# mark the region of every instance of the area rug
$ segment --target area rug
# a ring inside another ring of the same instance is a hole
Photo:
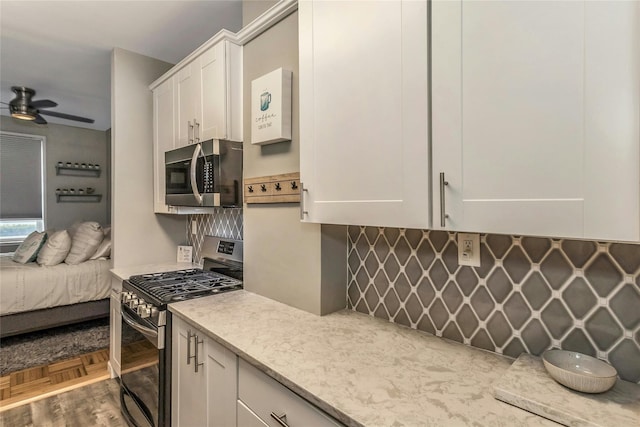
[[[64,326],[6,338],[0,340],[0,376],[5,376],[12,372],[48,364],[53,362],[67,359],[109,347],[109,317],[72,325]]]

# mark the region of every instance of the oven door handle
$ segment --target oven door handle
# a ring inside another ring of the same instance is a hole
[[[191,186],[193,194],[199,206],[203,205],[203,196],[199,192],[197,186],[196,174],[197,160],[200,153],[204,156],[204,152],[202,151],[202,147],[200,143],[198,143],[195,148],[192,156],[191,163],[190,174]]]
[[[142,334],[156,339],[158,338],[158,334],[157,330],[147,327],[143,326],[138,323],[128,314],[123,310],[121,314],[124,321],[130,326],[135,329]]]

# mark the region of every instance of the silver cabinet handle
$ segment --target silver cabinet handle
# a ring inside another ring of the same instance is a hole
[[[191,144],[194,142],[193,134],[194,128],[194,127],[191,123],[191,121],[188,121],[188,143]]]
[[[304,220],[304,215],[308,215],[308,211],[306,210],[305,209],[305,203],[304,192],[308,192],[308,189],[304,188],[304,186],[303,182],[300,182],[300,220]]]
[[[204,365],[204,363],[203,362],[199,362],[199,359],[198,354],[199,356],[198,346],[199,344],[203,344],[203,340],[199,340],[197,333],[194,337],[195,338],[194,343],[195,341],[195,370],[196,374],[198,371],[198,367]]]
[[[270,415],[280,426],[285,427],[289,427],[285,420],[286,420],[286,413],[284,413],[281,415],[280,416],[273,412],[271,412]]]
[[[197,159],[200,153],[204,154],[201,145],[197,144],[192,156],[191,163],[190,175],[192,192],[195,198],[197,203],[201,206],[203,202],[203,196],[199,192],[197,186],[196,171],[197,163]]]
[[[445,206],[445,186],[449,185],[445,178],[445,173],[441,171],[440,176],[440,223],[441,227],[445,227],[446,225],[445,219],[449,217],[446,213]]]
[[[192,357],[191,353],[191,349],[190,342],[191,344],[191,339],[193,336],[191,333],[190,328],[187,332],[187,365],[189,365]]]
[[[195,118],[194,120],[194,124],[196,127],[196,129],[194,133],[194,141],[195,143],[199,143],[200,141],[200,122],[199,124]]]

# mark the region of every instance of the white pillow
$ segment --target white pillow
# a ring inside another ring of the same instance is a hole
[[[93,260],[101,258],[106,258],[110,257],[111,249],[111,239],[109,235],[108,235],[106,236],[105,236],[102,242],[98,247],[96,251],[90,259]]]
[[[65,263],[70,264],[78,264],[87,260],[96,252],[96,250],[104,238],[104,234],[102,228],[98,222],[85,222],[80,225],[72,238],[71,250],[65,259]]]
[[[37,255],[37,263],[41,265],[48,266],[56,265],[64,261],[70,250],[72,241],[71,238],[66,230],[61,230],[50,234],[45,244]]]
[[[69,235],[72,240],[74,236],[79,228],[83,223],[83,221],[75,221],[67,230]]]
[[[34,231],[28,235],[15,252],[12,259],[16,262],[24,264],[28,262],[32,262],[36,260],[37,255],[39,251],[44,244],[47,238],[47,234],[44,232],[40,232]]]

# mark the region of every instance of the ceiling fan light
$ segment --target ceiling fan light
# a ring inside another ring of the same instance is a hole
[[[35,120],[36,117],[33,115],[27,113],[17,112],[12,112],[11,115],[14,118],[31,121]]]

